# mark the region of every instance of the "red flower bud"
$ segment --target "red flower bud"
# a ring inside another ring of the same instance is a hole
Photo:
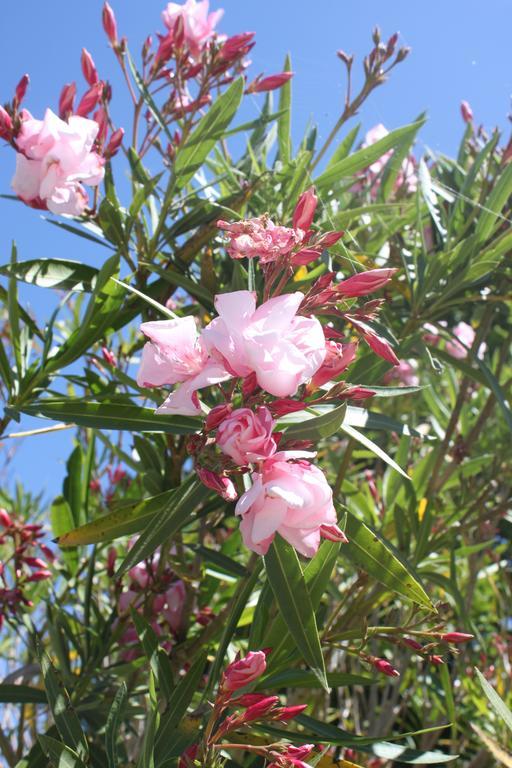
[[[112,46],[117,45],[117,26],[114,13],[108,2],[105,2],[102,12],[102,22],[104,30]]]
[[[217,428],[221,422],[231,414],[232,410],[232,405],[229,403],[225,403],[216,406],[210,410],[205,421],[205,428],[207,432]]]
[[[305,232],[309,231],[313,221],[318,201],[314,187],[311,187],[301,195],[297,203],[293,216],[292,225],[294,229],[300,229]]]
[[[282,721],[288,721],[294,718],[303,712],[307,708],[308,704],[301,704],[303,705],[298,705],[286,707],[281,708],[276,714],[274,719]]]
[[[93,59],[91,55],[87,50],[83,47],[81,57],[81,66],[83,74],[85,79],[89,85],[93,85],[97,83],[99,79],[96,67]]]
[[[107,554],[106,563],[106,568],[108,576],[111,577],[114,575],[115,569],[115,565],[117,557],[117,551],[115,547],[109,547]]]
[[[116,357],[113,352],[109,350],[106,346],[102,346],[101,350],[103,359],[111,366],[116,367],[117,365],[117,361]]]
[[[387,660],[380,658],[373,658],[372,663],[373,667],[378,671],[388,676],[392,677],[396,677],[400,676],[399,671],[394,668]]]
[[[256,33],[252,32],[247,32],[232,36],[225,41],[219,50],[218,57],[224,61],[229,62],[246,55],[253,46],[254,44],[253,39]]]
[[[353,297],[364,296],[377,290],[390,281],[397,269],[391,268],[371,270],[359,273],[343,281],[337,286],[336,291],[344,297]]]
[[[359,331],[372,350],[381,357],[394,365],[399,365],[400,362],[389,343],[383,337],[379,336],[374,329],[363,321],[351,315],[346,315],[346,319]]]
[[[294,72],[282,72],[282,73],[271,75],[263,78],[259,76],[249,85],[246,91],[246,94],[272,91],[281,87],[293,77]]]
[[[441,665],[445,663],[442,657],[438,655],[433,655],[429,657],[429,661],[433,663],[433,664],[437,666]]]
[[[308,264],[318,259],[321,255],[321,250],[313,248],[303,248],[294,254],[291,259],[291,264],[294,266],[303,266]]]
[[[76,84],[73,82],[63,86],[59,100],[59,115],[61,119],[65,120],[74,112],[74,102],[76,94]]]
[[[18,83],[15,90],[15,98],[16,106],[20,105],[24,98],[29,84],[29,74],[24,74]]]
[[[263,699],[247,708],[243,716],[244,721],[248,722],[264,718],[271,713],[271,711],[279,701],[279,696],[271,696],[263,698]]]
[[[99,82],[91,86],[82,98],[75,113],[80,116],[85,117],[96,107],[100,99],[103,87],[103,83]]]
[[[469,103],[465,100],[463,100],[460,105],[461,115],[464,122],[469,123],[473,121],[473,112],[471,107]]]
[[[232,702],[232,703],[245,708],[254,705],[262,701],[267,698],[267,694],[253,693],[249,693],[241,696]]]
[[[440,636],[440,639],[444,642],[457,644],[467,642],[473,639],[475,635],[465,633],[457,632],[448,632]]]
[[[324,248],[328,248],[336,243],[345,234],[344,231],[331,231],[322,235],[319,240],[316,241],[315,245]]]
[[[6,528],[9,528],[13,526],[13,523],[12,519],[4,508],[0,508],[0,525],[1,525]]]
[[[108,144],[105,149],[104,155],[108,159],[114,156],[118,151],[122,143],[124,136],[124,128],[118,128],[113,132],[111,136]]]
[[[329,525],[322,525],[320,528],[320,534],[322,538],[335,542],[348,543],[348,540],[344,532],[335,524]]]
[[[226,667],[223,676],[221,686],[224,691],[231,692],[241,689],[250,683],[258,679],[266,670],[266,651],[250,651],[245,657],[237,659]]]
[[[3,138],[9,140],[12,138],[12,130],[13,126],[11,117],[4,108],[0,104],[0,138]]]
[[[52,576],[51,572],[47,570],[39,570],[29,576],[27,579],[28,582],[36,582],[44,580]]]
[[[303,402],[286,398],[278,399],[269,404],[269,409],[274,417],[280,417],[293,412],[305,409],[307,405]]]
[[[256,377],[256,373],[252,373],[243,379],[242,386],[242,394],[245,399],[254,393],[258,386]]]
[[[224,499],[228,501],[233,501],[237,499],[238,494],[233,483],[228,477],[217,474],[210,470],[196,464],[196,471],[201,481],[205,486],[214,490]]]
[[[107,115],[103,107],[101,107],[93,114],[93,120],[98,124],[99,128],[97,136],[97,141],[101,144],[104,142],[108,133],[108,122]]]
[[[353,386],[355,387],[350,387],[344,390],[339,396],[342,399],[363,400],[372,397],[376,394],[375,391],[359,386]]]
[[[418,651],[422,651],[423,647],[420,643],[413,639],[409,638],[403,638],[402,641],[403,643],[413,649]]]

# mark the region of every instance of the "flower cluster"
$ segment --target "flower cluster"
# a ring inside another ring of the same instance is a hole
[[[184,767],[193,765],[196,757],[204,757],[205,764],[209,764],[208,759],[214,757],[218,750],[241,749],[249,750],[264,757],[272,766],[283,768],[308,768],[301,760],[313,751],[315,745],[305,745],[299,748],[284,744],[256,747],[250,745],[226,743],[225,739],[228,735],[242,731],[257,721],[284,725],[303,712],[307,705],[283,706],[276,695],[269,696],[263,693],[246,692],[246,688],[257,682],[266,670],[266,658],[270,650],[261,651],[250,651],[243,659],[239,656],[227,666],[222,675],[208,725],[206,726],[202,743],[193,745],[181,756],[180,765]]]
[[[267,216],[233,223],[218,222],[228,237],[228,253],[235,259],[257,259],[263,275],[263,302],[258,307],[256,291],[242,290],[215,296],[217,315],[200,333],[192,316],[143,323],[140,328],[147,338],[137,377],[138,386],[161,387],[178,385],[158,409],[156,413],[206,417],[202,433],[189,438],[188,449],[195,459],[197,476],[228,501],[235,501],[239,494],[237,483],[243,474],[251,472],[251,484],[239,498],[234,512],[241,518],[241,534],[247,547],[263,556],[278,533],[304,556],[311,557],[317,550],[322,537],[345,542],[344,534],[338,527],[332,492],[322,471],[311,463],[310,443],[287,441],[286,435],[276,430],[274,418],[315,405],[371,396],[373,391],[336,380],[356,358],[357,344],[335,329],[332,322],[323,326],[320,316],[344,320],[379,355],[395,366],[399,362],[390,344],[372,325],[382,302],[376,299],[358,307],[352,300],[371,293],[387,284],[396,270],[378,269],[356,274],[342,281],[333,272],[325,272],[307,292],[283,292],[297,267],[316,258],[342,236],[343,232],[315,233],[312,226],[318,201],[313,188],[300,195],[290,227],[275,225]],[[198,391],[211,387],[224,399],[208,412],[199,399]]]
[[[0,511],[0,547],[2,547],[2,556],[0,562],[0,630],[3,625],[6,616],[16,614],[22,606],[31,607],[32,603],[25,593],[30,584],[46,580],[52,576],[49,565],[54,559],[54,554],[41,540],[44,536],[43,527],[38,524],[26,524],[14,519],[3,507]]]
[[[381,181],[382,172],[392,159],[395,150],[389,150],[367,167],[361,174],[361,180],[354,185],[353,191],[359,191],[363,189],[368,189],[372,198],[375,199],[377,195]],[[402,160],[395,182],[395,191],[404,190],[408,193],[416,192],[418,184],[418,179],[416,171],[416,161],[413,155],[411,154]],[[371,146],[386,137],[390,133],[383,124],[377,124],[366,133],[364,140],[362,144],[362,148],[366,148]]]

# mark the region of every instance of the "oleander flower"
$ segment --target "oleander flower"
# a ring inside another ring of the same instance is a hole
[[[463,359],[467,357],[469,348],[472,347],[475,337],[475,331],[472,326],[461,320],[453,329],[453,333],[456,338],[452,339],[446,343],[446,352],[456,359]]]
[[[216,441],[222,451],[233,459],[236,464],[241,465],[261,461],[271,456],[276,452],[277,446],[272,434],[274,423],[270,411],[265,406],[261,406],[254,412],[248,408],[237,409],[221,422],[217,431]]]
[[[215,27],[224,13],[222,9],[209,13],[209,0],[188,0],[183,4],[169,2],[162,14],[163,21],[169,30],[174,30],[177,20],[182,19],[184,38],[189,51],[194,57],[198,56],[215,34]]]
[[[250,651],[244,658],[237,659],[226,667],[223,675],[222,688],[228,692],[233,692],[242,688],[259,678],[266,671],[266,653],[263,651]]]
[[[217,226],[226,232],[229,243],[227,247],[228,254],[234,259],[249,258],[259,258],[261,263],[264,264],[275,261],[281,257],[290,255],[293,249],[302,242],[305,233],[301,230],[276,225],[266,216],[234,222],[218,221]]]
[[[399,364],[388,371],[386,373],[383,378],[384,384],[390,384],[396,381],[406,386],[419,386],[419,378],[417,374],[418,366],[417,362],[414,360],[400,360]]]
[[[29,205],[49,210],[56,214],[82,215],[89,201],[88,195],[83,185],[97,186],[104,177],[103,159],[92,149],[99,129],[97,122],[78,116],[71,116],[67,122],[59,118],[48,108],[43,120],[36,120],[25,110],[20,131],[16,138],[17,153],[15,174],[12,180],[12,187],[17,196]]]
[[[312,557],[318,549],[322,535],[322,528],[326,527],[330,539],[337,528],[337,519],[332,497],[332,492],[322,471],[306,460],[292,461],[287,459],[312,455],[302,452],[280,452],[264,462],[261,472],[252,474],[252,487],[239,498],[235,512],[242,518],[240,528],[244,543],[247,547],[261,555],[265,555],[277,532],[305,557]],[[341,541],[344,535],[339,531]]]
[[[276,397],[284,397],[295,394],[299,386],[311,378],[321,366],[325,357],[325,340],[321,324],[318,319],[296,316],[304,294],[297,292],[272,298],[256,309],[256,295],[248,290],[216,295],[215,305],[219,315],[203,330],[202,339],[210,354],[224,364],[233,375],[245,377],[254,372],[259,386]]]

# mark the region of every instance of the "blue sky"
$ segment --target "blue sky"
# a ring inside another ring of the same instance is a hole
[[[295,0],[225,0],[210,7],[226,9],[219,28],[228,35],[247,30],[256,32],[257,47],[252,51],[252,73],[281,71],[285,53],[291,52],[294,73],[294,137],[298,141],[310,119],[318,123],[320,136],[325,136],[339,114],[344,96],[344,71],[335,54],[339,48],[356,55],[355,71],[357,79],[363,56],[371,49],[371,28],[378,23],[384,38],[399,30],[402,44],[412,47],[410,57],[373,96],[360,115],[364,130],[381,121],[390,129],[410,122],[425,109],[430,117],[420,136],[419,151],[426,146],[448,154],[455,153],[463,128],[459,110],[461,98],[470,101],[477,121],[491,129],[497,125],[506,130],[512,90],[512,72],[510,68],[510,0],[489,0],[483,5],[475,0],[431,0],[429,4],[405,0],[389,0],[388,4],[374,0],[316,0],[313,4]],[[2,11],[3,31],[0,55],[0,102],[9,100],[20,76],[27,71],[32,79],[26,105],[38,117],[48,105],[56,109],[62,83],[75,80],[82,85],[79,62],[82,45],[92,53],[101,75],[112,80],[119,126],[127,114],[115,63],[101,28],[101,0],[80,3],[58,0],[42,3],[7,3]],[[0,263],[7,262],[11,239],[16,239],[21,259],[47,257],[76,258],[96,265],[103,254],[42,221],[39,212],[0,199]],[[33,490],[44,490],[48,495],[58,493],[71,436],[69,432],[17,441],[7,441],[3,447],[17,450],[7,472],[0,474],[0,483],[20,478]],[[164,4],[159,0],[110,0],[117,16],[120,33],[127,36],[132,53],[137,54],[146,35],[161,29],[160,13]],[[22,294],[40,319],[48,317],[54,305],[55,295],[43,289],[28,288]],[[0,192],[8,192],[14,165],[13,151],[3,145],[0,149]],[[245,107],[249,115],[261,102],[256,98]],[[22,427],[43,426],[43,422],[25,422]]]

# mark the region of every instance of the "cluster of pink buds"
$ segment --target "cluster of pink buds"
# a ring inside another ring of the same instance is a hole
[[[410,648],[418,655],[437,666],[444,664],[443,656],[436,652],[441,644],[455,646],[466,643],[475,638],[472,634],[455,631],[453,632],[445,632],[438,629],[428,631],[414,633],[418,636],[427,640],[427,642],[423,644],[413,637],[407,636],[400,637],[395,640],[396,644]]]
[[[38,524],[25,524],[14,519],[3,507],[0,511],[0,545],[3,551],[0,563],[0,630],[3,625],[5,617],[9,615],[15,615],[22,606],[31,607],[32,603],[26,595],[26,591],[30,584],[51,578],[52,574],[48,564],[54,561],[54,554],[41,540],[44,536],[43,527]]]
[[[371,389],[337,380],[356,358],[357,344],[332,326],[337,319],[361,336],[373,351],[395,366],[400,363],[388,341],[371,325],[384,301],[374,299],[359,306],[353,301],[385,286],[393,277],[395,269],[373,269],[339,281],[332,271],[321,276],[307,292],[283,292],[296,269],[317,258],[343,235],[339,232],[316,233],[312,227],[318,201],[314,189],[308,189],[298,200],[290,227],[275,225],[267,216],[233,223],[217,222],[228,235],[228,253],[235,259],[257,259],[263,275],[263,303],[257,306],[256,292],[242,290],[215,296],[217,315],[200,333],[193,316],[143,323],[141,329],[147,338],[137,378],[139,386],[160,387],[178,385],[156,412],[205,417],[202,431],[187,438],[187,449],[194,458],[196,472],[201,481],[227,501],[237,501],[235,512],[241,519],[240,529],[246,547],[264,556],[277,533],[307,558],[315,554],[322,538],[345,543],[346,537],[338,527],[332,492],[322,471],[309,461],[315,454],[309,441],[287,440],[286,432],[277,431],[275,419],[301,409],[350,399],[358,400],[373,396]],[[213,387],[223,398],[206,415],[197,391]],[[241,476],[250,473],[251,487],[239,497]],[[318,316],[329,318],[329,324],[322,325]]]
[[[250,652],[244,657],[238,657],[224,670],[202,744],[195,744],[182,756],[180,764],[189,765],[199,753],[205,757],[214,754],[214,750],[234,748],[256,750],[250,745],[226,743],[225,739],[232,733],[241,731],[255,722],[269,722],[284,725],[304,711],[307,705],[285,706],[281,704],[278,696],[269,696],[263,693],[243,692],[246,688],[259,680],[266,670],[266,658],[270,650]],[[269,747],[257,747],[256,752],[274,765],[284,768],[304,765],[299,761],[311,753],[313,744],[306,747],[292,747],[288,745],[273,745]]]
[[[95,493],[102,494],[107,503],[113,499],[117,489],[121,484],[125,487],[131,483],[131,479],[124,468],[121,465],[113,466],[109,464],[100,475],[93,478],[89,484],[90,490]],[[106,484],[102,484],[106,479]]]

